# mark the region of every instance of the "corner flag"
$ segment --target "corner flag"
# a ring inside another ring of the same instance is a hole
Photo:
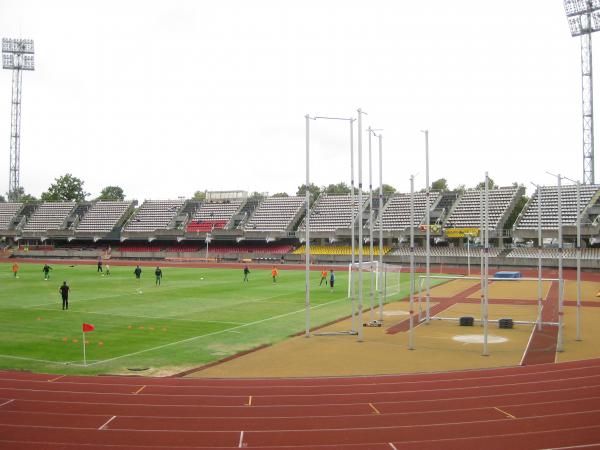
[[[89,332],[94,330],[95,329],[94,325],[85,323],[83,323],[82,328],[83,333]]]

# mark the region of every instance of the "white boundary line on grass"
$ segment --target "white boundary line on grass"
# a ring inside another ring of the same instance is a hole
[[[264,319],[230,328],[201,335],[165,344],[151,348],[103,360],[87,364],[88,367],[109,362],[123,358],[140,354],[151,351],[156,350],[202,338],[216,335],[242,328],[251,326],[291,315],[305,312],[305,308],[303,308],[298,310]],[[312,310],[335,303],[347,300],[345,296],[341,298],[309,308]],[[72,364],[77,366],[78,365],[83,366],[80,364]]]

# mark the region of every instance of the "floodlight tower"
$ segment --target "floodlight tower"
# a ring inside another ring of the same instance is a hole
[[[34,70],[34,45],[33,40],[23,39],[16,39],[2,38],[2,60],[4,69],[12,70],[11,128],[10,153],[9,180],[8,197],[9,201],[18,201],[20,196],[20,135],[21,113],[22,73],[23,70]]]
[[[600,0],[564,0],[564,5],[572,37],[580,36],[581,44],[582,101],[583,161],[583,184],[594,184],[594,137],[593,114],[592,38],[591,34],[600,29]]]

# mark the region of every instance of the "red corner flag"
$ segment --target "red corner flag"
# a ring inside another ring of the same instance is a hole
[[[94,325],[85,323],[83,323],[82,328],[83,333],[89,332],[94,330],[95,329]]]

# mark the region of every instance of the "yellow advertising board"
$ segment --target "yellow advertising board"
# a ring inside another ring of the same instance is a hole
[[[462,238],[466,236],[475,237],[479,236],[479,228],[446,228],[445,233],[448,238]]]

